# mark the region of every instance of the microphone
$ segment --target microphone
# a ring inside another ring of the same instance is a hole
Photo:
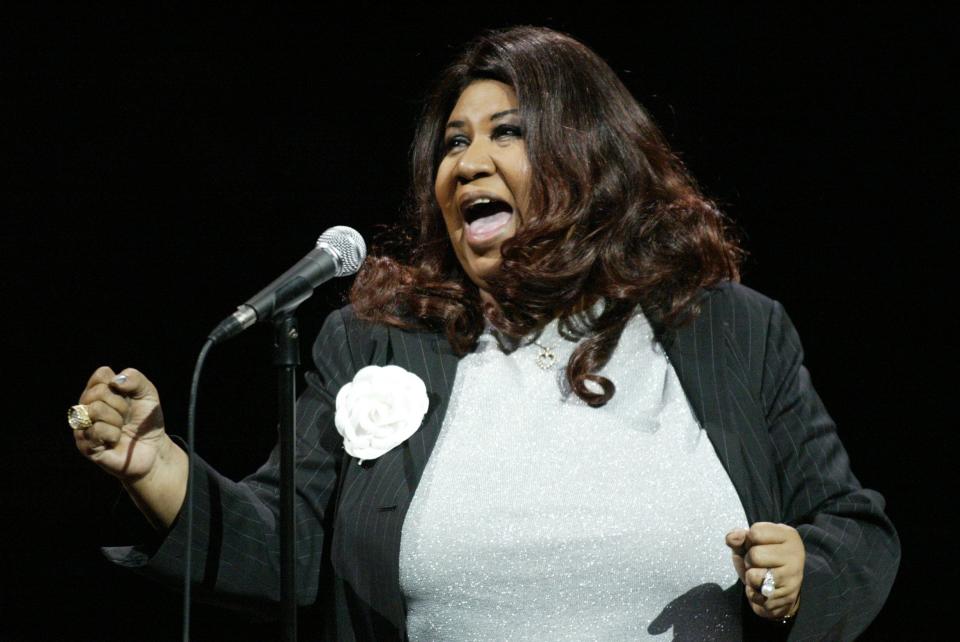
[[[230,316],[224,319],[207,337],[214,344],[221,343],[239,334],[257,322],[268,321],[278,314],[293,309],[312,295],[313,290],[323,283],[335,277],[348,276],[356,273],[366,256],[366,245],[361,235],[351,227],[336,226],[326,230],[318,239],[316,247],[297,263],[243,304]]]

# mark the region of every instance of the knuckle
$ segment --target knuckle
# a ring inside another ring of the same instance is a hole
[[[115,426],[101,422],[97,422],[93,427],[96,437],[100,442],[105,443],[113,444],[117,442],[119,438],[119,429]]]
[[[78,443],[78,446],[85,455],[89,456],[92,450],[98,443],[89,433],[90,429],[82,432],[84,433]]]
[[[140,371],[135,368],[126,368],[120,372],[126,376],[130,379],[137,379],[137,383],[138,385],[145,381],[146,379]]]
[[[105,395],[109,393],[109,389],[106,383],[103,382],[99,382],[88,388],[89,394],[90,392],[93,398],[101,398]]]
[[[767,603],[766,608],[767,612],[772,616],[777,618],[781,617],[786,614],[787,610],[786,604],[779,600],[773,604]]]
[[[98,383],[109,381],[113,376],[113,371],[107,366],[99,366],[91,375],[87,381],[86,386],[88,389]]]
[[[100,381],[104,381],[109,379],[113,377],[114,373],[112,369],[108,366],[103,365],[97,368],[92,375],[91,379],[95,379]]]
[[[91,418],[104,421],[108,420],[116,420],[118,414],[115,408],[104,400],[100,399],[96,399],[89,405]]]
[[[761,546],[751,549],[751,559],[754,565],[753,566],[766,568],[774,565],[771,561],[770,549],[766,546]]]

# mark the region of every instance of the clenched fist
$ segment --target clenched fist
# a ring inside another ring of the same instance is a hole
[[[189,464],[186,454],[167,436],[157,390],[150,381],[137,370],[128,368],[118,374],[105,365],[94,372],[80,397],[79,403],[85,406],[91,422],[88,428],[74,431],[76,446],[83,455],[120,480],[135,502],[156,527],[169,526],[179,511],[185,496]]]
[[[726,544],[732,551],[734,566],[745,588],[745,593],[754,613],[761,617],[772,619],[792,617],[798,609],[805,559],[805,548],[797,530],[788,525],[765,522],[756,522],[748,529],[736,529],[726,535]],[[773,577],[773,592],[765,596],[761,591],[768,570]]]

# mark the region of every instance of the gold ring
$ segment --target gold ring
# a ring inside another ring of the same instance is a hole
[[[91,427],[93,424],[86,405],[78,404],[69,408],[67,412],[67,421],[71,428],[76,431],[84,430]]]

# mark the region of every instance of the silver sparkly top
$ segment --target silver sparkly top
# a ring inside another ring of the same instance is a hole
[[[445,421],[403,524],[399,577],[408,612],[407,631],[411,640],[630,640],[642,638],[740,640],[739,590],[723,591],[738,582],[723,536],[731,529],[748,525],[743,507],[705,432],[699,427],[675,373],[641,313],[632,318],[603,374],[616,384],[616,394],[603,408],[591,408],[566,389],[562,371],[576,343],[562,338],[554,321],[534,342],[505,347],[489,332],[481,337],[477,350],[460,361]],[[556,363],[547,370],[543,352],[546,347],[556,354]]]

